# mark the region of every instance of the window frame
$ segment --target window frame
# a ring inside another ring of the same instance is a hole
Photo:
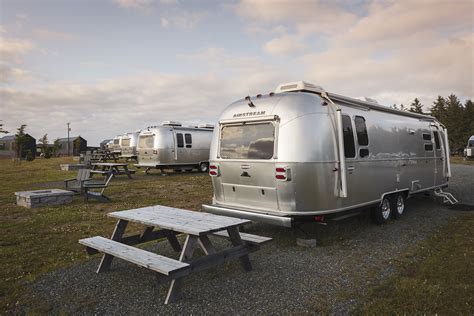
[[[354,122],[358,145],[361,146],[366,147],[364,146],[369,146],[370,141],[368,135],[368,131],[365,117],[359,115],[355,115],[354,118]],[[364,129],[366,141],[366,144],[361,144],[361,141],[359,137],[359,133],[357,129],[358,125],[357,123],[357,119],[362,119],[362,121]]]
[[[192,134],[190,133],[185,133],[184,135],[184,139],[185,147],[188,148],[192,148]],[[189,143],[188,141],[189,139]]]
[[[435,142],[435,146],[436,150],[441,150],[441,141],[438,131],[433,131],[433,137]]]
[[[354,132],[353,119],[347,114],[342,114],[342,125],[343,139],[344,151],[345,159],[355,159],[357,155],[356,144]],[[347,156],[346,139],[344,129],[344,122],[345,118],[348,120],[352,135],[353,152],[353,156]]]
[[[178,148],[182,148],[186,147],[184,145],[184,138],[183,133],[176,133],[176,147]]]
[[[236,160],[243,161],[241,160],[250,161],[266,161],[274,159],[277,159],[278,155],[277,153],[278,149],[279,121],[274,119],[267,119],[263,120],[239,121],[230,123],[224,122],[226,123],[220,122],[219,125],[219,138],[217,156],[218,158],[227,160],[228,161]],[[238,126],[252,125],[269,124],[273,125],[274,131],[274,141],[273,152],[272,157],[267,159],[247,158],[224,158],[221,153],[222,149],[222,133],[223,129],[227,127]]]

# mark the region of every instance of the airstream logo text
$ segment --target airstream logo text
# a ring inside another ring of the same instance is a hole
[[[237,113],[233,115],[234,118],[247,117],[253,116],[264,115],[265,113],[265,111],[253,111],[255,112],[251,112]]]

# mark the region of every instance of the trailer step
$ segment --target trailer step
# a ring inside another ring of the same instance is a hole
[[[442,188],[439,188],[435,190],[434,191],[435,196],[443,198],[443,203],[453,205],[458,203],[458,201],[451,193],[443,191]]]

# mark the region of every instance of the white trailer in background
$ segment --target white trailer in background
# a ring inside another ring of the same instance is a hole
[[[140,133],[140,131],[136,131],[138,132],[130,133],[123,134],[120,140],[121,153],[121,157],[129,159],[136,159],[137,161],[137,149],[138,137]]]

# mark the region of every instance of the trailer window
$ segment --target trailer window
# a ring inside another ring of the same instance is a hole
[[[184,146],[183,134],[181,133],[177,133],[176,135],[177,143],[177,147],[179,148],[183,148]]]
[[[434,138],[436,147],[436,149],[440,149],[441,148],[440,146],[440,142],[439,135],[437,131],[434,131],[433,134],[434,134]]]
[[[342,115],[343,135],[344,143],[344,147],[345,157],[347,158],[351,158],[355,157],[355,147],[354,138],[351,120],[349,116],[345,115]]]
[[[430,141],[431,139],[431,135],[426,133],[423,133],[423,140],[425,140]]]
[[[366,125],[365,118],[360,116],[355,116],[354,120],[355,124],[358,143],[361,146],[367,146],[369,142],[368,137]]]
[[[191,148],[192,146],[192,135],[190,133],[186,133],[185,136],[186,148]]]
[[[113,142],[115,144],[119,144],[119,139],[114,139]]]
[[[130,145],[130,139],[122,139],[122,143],[121,145],[125,147],[129,147]]]
[[[273,157],[274,149],[275,128],[272,123],[268,122],[269,123],[235,125],[229,126],[224,126],[221,131],[220,150],[221,157],[225,159],[270,159]]]
[[[426,151],[433,151],[433,144],[424,144],[425,150]]]
[[[139,137],[139,142],[138,144],[140,148],[153,148],[154,146],[153,135],[144,135]]]

